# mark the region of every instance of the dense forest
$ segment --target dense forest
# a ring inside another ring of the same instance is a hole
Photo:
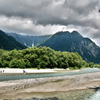
[[[5,68],[7,67],[12,68],[39,68],[37,69],[44,68],[62,68],[66,69],[67,68],[74,69],[78,69],[84,67],[99,67],[99,64],[89,63],[88,63],[82,59],[82,58],[78,53],[68,52],[55,51],[52,49],[48,47],[38,47],[40,48],[34,47],[30,47],[32,48],[28,48],[21,50],[16,50],[16,49],[9,51],[7,51],[0,49],[0,67]]]

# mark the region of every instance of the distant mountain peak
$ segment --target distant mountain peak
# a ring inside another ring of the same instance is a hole
[[[81,34],[77,31],[75,30],[70,33],[74,33]]]
[[[76,31],[72,31],[71,34],[73,34],[83,36],[78,32]]]
[[[70,35],[77,36],[83,37],[79,32],[75,31],[71,32],[67,31],[60,31],[54,34],[55,35],[68,35],[72,36]]]
[[[60,31],[54,34],[55,35],[61,35],[66,34],[70,34],[70,32],[68,31]]]
[[[79,32],[75,31],[71,32],[71,35],[74,37],[83,38],[83,37]]]

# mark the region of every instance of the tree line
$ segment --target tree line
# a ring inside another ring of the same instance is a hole
[[[95,66],[99,67],[100,66],[99,64],[89,63],[88,63],[84,60],[82,58],[78,53],[68,52],[55,51],[52,49],[48,47],[38,47],[40,48],[34,47],[30,47],[32,48],[28,48],[21,50],[16,50],[16,49],[9,51],[7,51],[0,49],[0,67],[7,68],[5,67],[14,68],[39,68],[37,69],[44,68],[62,68],[67,69],[65,68],[75,69],[79,69],[83,67],[97,67]]]

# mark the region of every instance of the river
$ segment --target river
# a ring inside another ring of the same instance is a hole
[[[81,71],[69,72],[56,73],[52,73],[50,74],[51,73],[45,74],[1,74],[0,77],[0,81],[4,81],[13,80],[28,79],[32,79],[31,78],[33,79],[38,78],[53,77],[64,76],[71,75],[84,74],[88,73],[99,72],[100,70],[100,69],[96,68],[87,68],[83,69],[79,70]]]

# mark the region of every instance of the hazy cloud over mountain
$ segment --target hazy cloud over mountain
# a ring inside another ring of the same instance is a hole
[[[100,5],[99,0],[0,0],[0,28],[4,30],[4,31],[13,32],[36,35],[41,35],[52,34],[58,31],[65,30],[70,30],[68,31],[76,30],[80,32],[84,36],[90,37],[93,40],[98,44],[100,44],[99,40],[100,38],[100,13],[99,9]]]

